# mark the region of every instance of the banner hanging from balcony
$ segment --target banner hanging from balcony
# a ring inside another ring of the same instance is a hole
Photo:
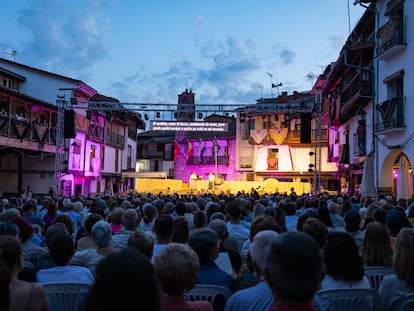
[[[288,129],[287,127],[285,128],[279,128],[269,129],[269,133],[271,138],[274,142],[276,145],[280,145],[286,140],[288,133]]]
[[[260,144],[265,138],[267,135],[267,129],[263,129],[261,130],[250,130],[250,136],[254,141],[256,144]]]
[[[175,139],[174,144],[174,160],[175,162],[178,157],[181,151],[181,148],[177,141]]]
[[[47,135],[46,135],[48,127],[47,125],[35,124],[34,123],[34,128],[39,141],[42,142],[44,141]]]
[[[29,122],[16,120],[13,119],[12,122],[13,128],[16,134],[17,138],[21,140],[22,141],[28,130],[30,126],[29,127]]]
[[[200,139],[199,137],[198,157],[198,159],[201,164],[202,160],[203,154],[205,152],[206,148],[204,144],[204,142],[201,137]]]
[[[189,141],[188,140],[187,145],[186,158],[187,162],[191,154],[194,151],[192,143]]]

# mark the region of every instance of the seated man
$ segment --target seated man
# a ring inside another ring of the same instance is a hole
[[[92,285],[94,282],[94,278],[91,272],[88,268],[77,266],[71,266],[70,262],[75,252],[73,238],[67,233],[62,232],[55,235],[51,240],[49,244],[49,252],[55,264],[55,267],[38,271],[36,275],[36,281],[42,284],[67,283],[79,283]]]
[[[293,310],[310,311],[318,310],[314,307],[313,298],[320,286],[322,270],[322,260],[320,250],[315,240],[305,233],[299,232],[288,232],[278,236],[273,242],[270,247],[268,255],[265,260],[264,271],[266,281],[271,288],[274,300],[274,306],[267,311]]]
[[[214,260],[219,256],[220,247],[217,234],[214,230],[206,228],[207,229],[200,229],[192,231],[189,241],[189,245],[197,254],[200,260],[200,271],[196,283],[199,284],[216,285],[226,287],[232,292],[234,292],[235,286],[235,279],[227,273],[219,269]]]
[[[121,233],[116,234],[112,236],[112,240],[111,242],[113,247],[119,249],[126,248],[128,245],[128,241],[129,237],[135,233],[137,229],[138,224],[140,220],[137,212],[133,209],[128,209],[123,212],[122,216],[122,220],[125,230]]]

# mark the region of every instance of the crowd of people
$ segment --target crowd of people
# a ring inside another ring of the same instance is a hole
[[[364,272],[366,267],[375,266],[392,267],[395,272],[384,279],[378,290],[381,310],[392,310],[397,300],[408,293],[414,292],[414,200],[395,200],[391,195],[375,198],[323,194],[316,196],[289,194],[260,194],[253,193],[192,195],[137,193],[113,196],[108,195],[64,198],[49,196],[26,198],[1,198],[0,206],[0,310],[48,310],[48,303],[44,285],[75,283],[88,284],[90,288],[83,304],[84,310],[100,310],[129,309],[135,305],[137,310],[229,310],[324,310],[324,305],[315,293],[319,290],[338,288],[370,289],[371,285]],[[232,296],[226,301],[213,305],[206,301],[188,301],[184,295],[198,284],[226,287]]]

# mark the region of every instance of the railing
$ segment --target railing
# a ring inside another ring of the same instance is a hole
[[[204,156],[199,158],[196,156],[190,156],[188,160],[187,161],[187,165],[215,165],[215,157],[211,156]],[[229,165],[229,157],[225,156],[217,156],[217,164],[220,165]]]
[[[405,129],[404,110],[404,99],[398,99],[394,97],[394,98],[387,100],[376,106],[377,113],[376,118],[377,122],[375,124],[375,129],[376,133],[381,132]]]
[[[125,137],[117,133],[108,131],[105,135],[105,144],[120,149],[124,149],[125,147]]]
[[[406,17],[404,16],[401,18],[390,18],[390,21],[383,25],[377,32],[377,36],[380,40],[379,46],[376,49],[376,54],[377,58],[381,59],[382,58],[386,58],[387,54],[396,47],[403,48],[406,46]]]
[[[142,158],[146,159],[149,158],[164,158],[164,151],[150,150],[146,149],[148,148],[143,148],[142,151]]]
[[[55,138],[56,128],[52,128],[49,124],[39,124],[38,122],[26,120],[19,120],[13,117],[9,117],[5,115],[0,115],[0,136],[17,139],[21,141],[28,141],[42,145],[55,145]]]
[[[370,72],[364,72],[364,75],[367,75],[366,79],[362,79],[361,74],[358,72],[353,78],[351,82],[351,83],[344,87],[344,88],[341,94],[341,99],[342,105],[352,99],[355,95],[364,96],[371,96],[373,95],[372,88],[372,73]]]
[[[104,127],[98,124],[90,124],[88,131],[88,138],[93,141],[100,142],[104,142]]]

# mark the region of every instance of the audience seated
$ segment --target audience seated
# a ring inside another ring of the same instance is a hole
[[[172,241],[172,237],[174,232],[174,218],[169,214],[159,214],[156,219],[154,223],[154,231],[156,235],[156,243],[154,246],[153,254],[151,262],[153,263],[155,259],[159,252],[167,246]]]
[[[392,252],[390,240],[388,233],[385,226],[381,222],[374,221],[367,225],[365,232],[365,235],[361,250],[363,258],[363,262],[365,266],[392,266]]]
[[[259,280],[258,284],[246,289],[239,290],[231,296],[227,302],[225,309],[227,311],[257,311],[264,310],[273,305],[273,298],[271,289],[264,280],[264,274],[263,276],[265,259],[272,243],[278,235],[275,231],[269,230],[264,230],[255,235],[251,244],[250,245],[250,254],[254,270]]]
[[[172,238],[172,242],[176,243],[187,244],[188,242],[189,237],[190,233],[190,229],[189,224],[187,220],[184,216],[179,216],[174,219],[174,232]]]
[[[112,235],[112,230],[108,222],[102,220],[95,223],[92,228],[92,238],[96,245],[96,247],[91,248],[83,250],[76,251],[71,261],[71,264],[86,267],[90,269],[92,273],[95,273],[95,270],[98,263],[108,255],[118,251],[118,250],[109,245],[110,243]]]
[[[210,303],[206,301],[186,301],[184,297],[184,292],[191,290],[195,286],[200,266],[198,255],[192,249],[181,244],[171,243],[159,253],[154,262],[154,267],[160,286],[162,292],[161,299],[161,311],[213,311],[212,307]]]
[[[86,218],[84,222],[83,230],[83,234],[76,242],[76,249],[79,250],[92,248],[96,247],[96,245],[92,238],[91,233],[93,225],[97,222],[101,220],[102,220],[102,216],[98,214],[94,213],[90,213]]]
[[[112,236],[111,245],[115,248],[119,249],[126,248],[128,244],[128,240],[130,236],[136,232],[139,221],[138,213],[133,209],[128,209],[123,212],[122,217],[122,221],[124,226],[124,230],[122,230],[122,233],[115,234]]]
[[[249,229],[246,228],[240,224],[240,222],[242,215],[241,209],[239,205],[237,205],[235,201],[230,201],[226,203],[226,207],[225,208],[228,215],[230,219],[231,220],[227,222],[228,233],[229,231],[229,236],[238,240],[242,243],[248,239],[249,237]]]
[[[229,236],[227,226],[224,220],[218,219],[212,219],[209,224],[208,227],[216,232],[220,241],[220,251],[219,256],[215,261],[219,268],[231,275],[237,275],[241,266],[241,257],[239,253],[226,247]],[[222,262],[227,260],[230,265],[231,271],[226,271],[227,269],[220,265],[220,262]]]
[[[18,239],[9,235],[0,235],[0,263],[3,263],[7,268],[10,274],[5,273],[3,275],[11,280],[8,285],[9,289],[9,309],[5,310],[22,311],[48,311],[48,304],[45,292],[43,286],[37,283],[30,283],[18,279],[19,274],[23,268],[23,255],[21,245]],[[1,280],[2,285],[5,280]]]
[[[121,207],[115,207],[110,214],[110,225],[112,229],[113,234],[117,234],[123,227],[123,217],[124,209]]]
[[[274,305],[268,311],[296,310],[307,311],[312,311],[317,310],[314,305],[313,298],[320,285],[321,275],[322,259],[318,244],[308,235],[301,232],[288,232],[279,235],[271,244],[264,263],[264,271],[265,279],[272,291],[274,301]]]
[[[153,255],[154,241],[153,237],[149,233],[145,231],[139,230],[129,237],[128,242],[128,247],[133,248],[143,253],[150,260],[151,260]]]
[[[393,306],[398,299],[409,293],[414,293],[414,260],[413,262],[414,254],[414,230],[409,228],[403,228],[400,232],[397,238],[393,258],[394,266],[396,274],[384,277],[379,288],[380,304],[380,311],[385,311],[394,310]]]
[[[213,229],[203,229],[195,230],[190,234],[189,245],[198,255],[200,262],[200,270],[197,281],[197,284],[217,285],[227,287],[232,293],[235,289],[235,279],[225,272],[219,269],[215,262],[220,250],[218,238],[216,233]]]
[[[325,244],[324,256],[327,273],[322,282],[321,289],[348,288],[370,288],[370,284],[369,281],[364,274],[364,268],[362,260],[359,254],[359,250],[354,240],[350,234],[343,232],[333,232],[328,235],[326,245]],[[351,210],[349,211],[351,212],[358,213]]]
[[[90,270],[84,267],[78,266],[71,266],[70,262],[75,252],[73,238],[67,233],[62,232],[55,235],[51,240],[49,244],[49,252],[55,264],[55,266],[48,269],[43,269],[37,272],[36,277],[37,282],[44,284],[56,284],[77,283],[93,285],[94,278]]]
[[[84,311],[108,310],[127,310],[156,311],[160,311],[160,295],[158,285],[152,264],[143,254],[132,248],[125,248],[104,258],[97,266],[95,282],[90,289],[85,301],[85,306]]]
[[[355,209],[351,209],[346,212],[344,216],[345,227],[345,231],[351,235],[355,241],[358,248],[359,249],[361,248],[364,238],[364,232],[361,231],[361,218],[359,214]]]

